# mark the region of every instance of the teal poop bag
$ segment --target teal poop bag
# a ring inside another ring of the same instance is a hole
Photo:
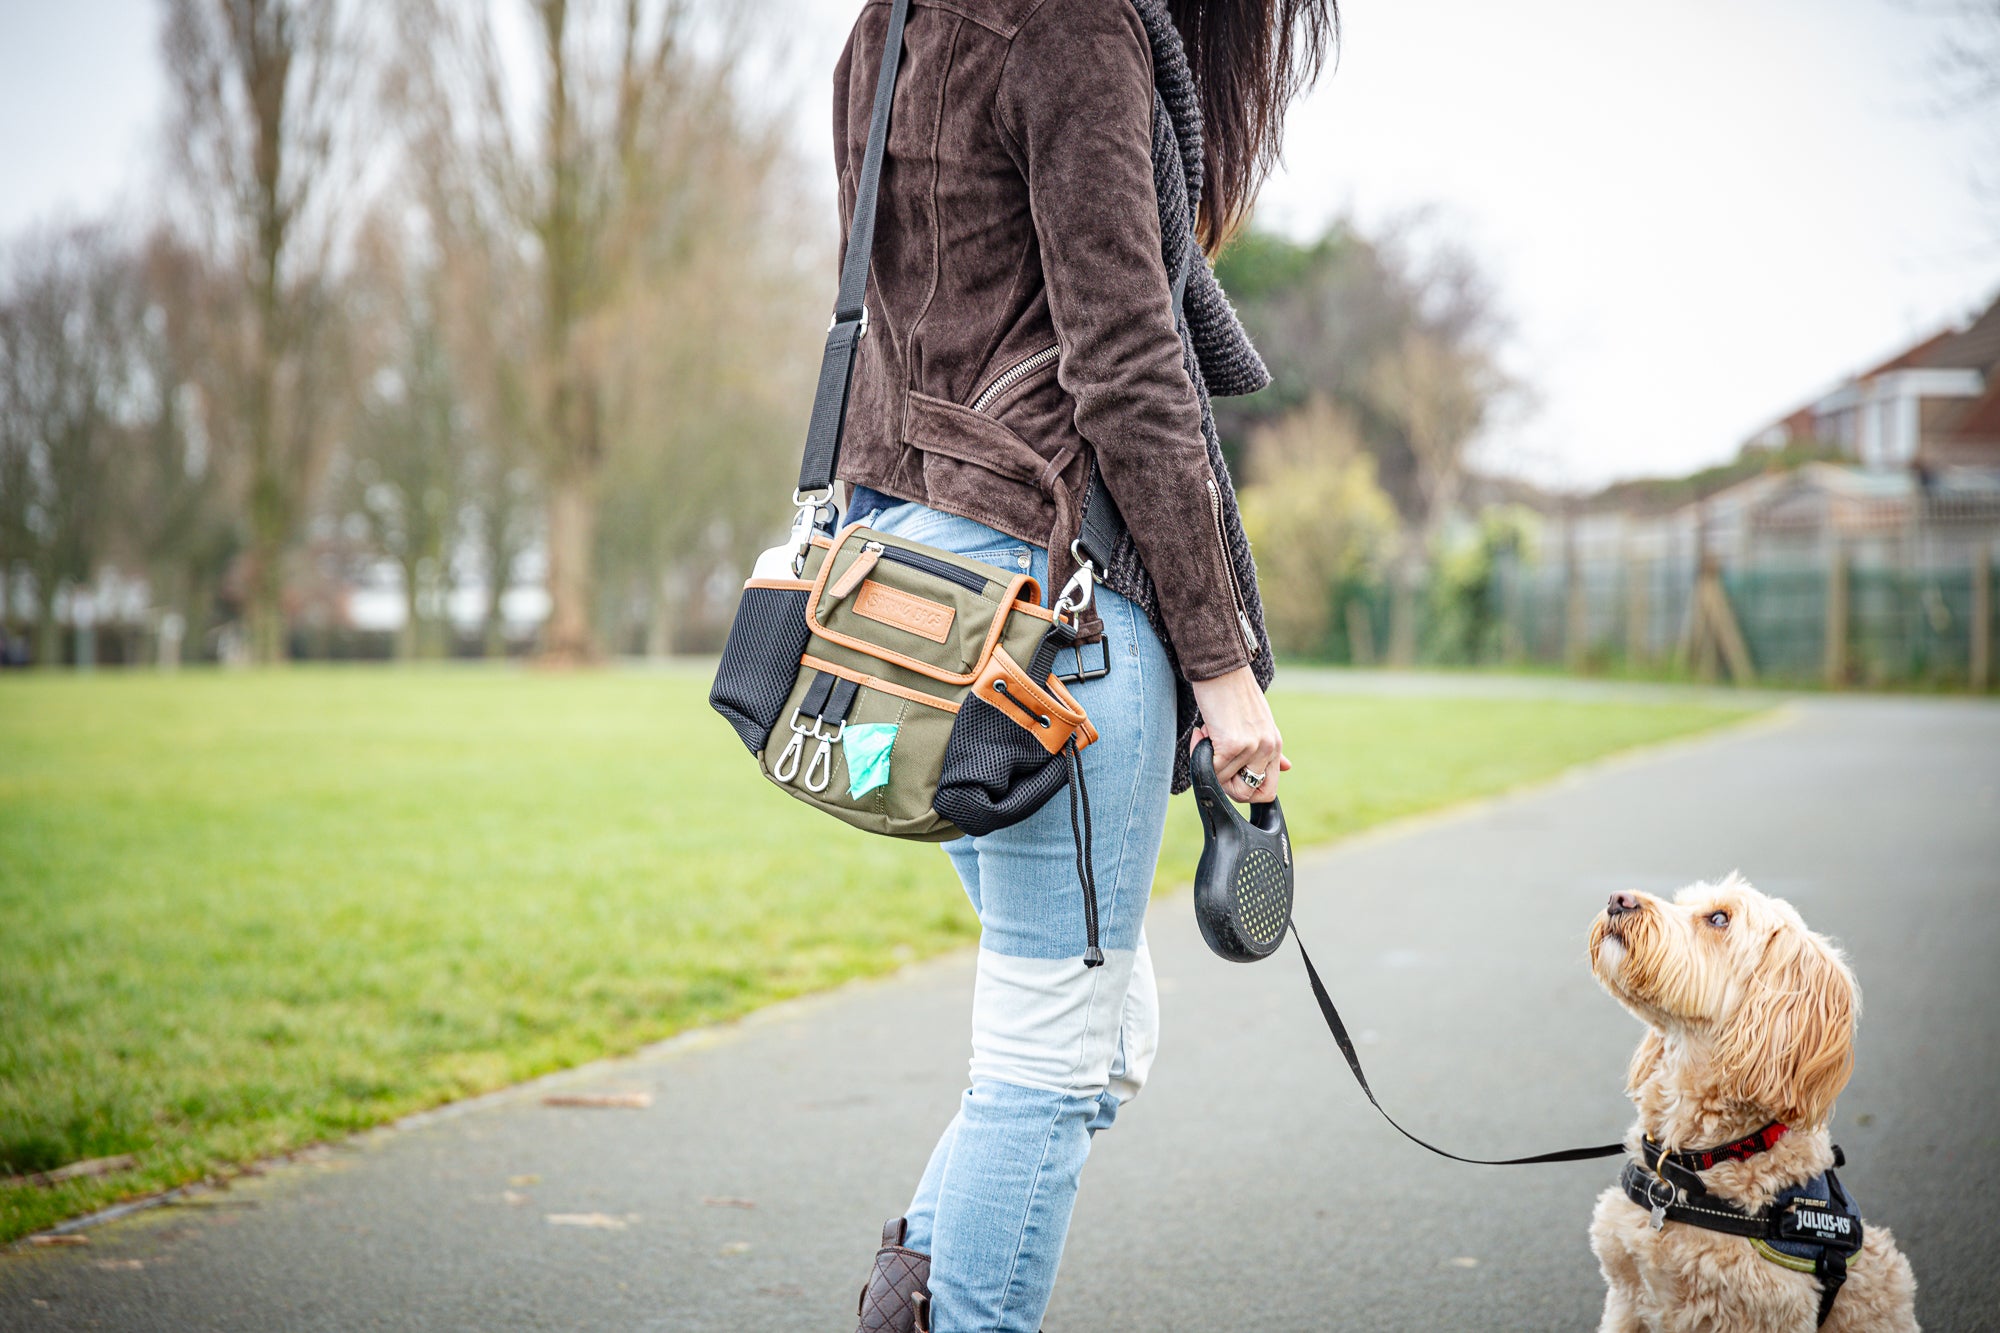
[[[885,785],[889,782],[891,753],[899,725],[892,723],[848,724],[842,738],[849,777],[849,797],[857,799]]]

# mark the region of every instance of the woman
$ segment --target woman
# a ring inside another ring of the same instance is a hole
[[[881,186],[868,307],[840,460],[851,520],[1036,576],[1043,590],[1064,587],[1092,468],[1099,469],[1127,529],[1097,588],[1084,645],[1057,662],[1102,738],[1085,751],[1104,966],[1087,968],[1067,803],[1057,799],[1018,825],[946,845],[982,925],[969,1087],[933,1153],[905,1218],[891,1222],[861,1309],[863,1329],[1037,1330],[1054,1282],[1089,1141],[1143,1085],[1156,1045],[1156,995],[1142,927],[1171,790],[1185,788],[1190,744],[1206,734],[1225,787],[1239,802],[1274,800],[1287,762],[1264,694],[1273,670],[1252,563],[1207,405],[1209,393],[1251,393],[1269,378],[1189,236],[1212,255],[1242,221],[1276,154],[1285,105],[1316,76],[1337,21],[1333,0],[911,0]],[[835,74],[834,125],[844,219],[852,210],[891,4],[868,0]]]

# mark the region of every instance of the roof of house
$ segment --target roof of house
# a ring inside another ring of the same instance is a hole
[[[1956,328],[1945,328],[1910,346],[1886,360],[1865,370],[1856,373],[1844,382],[1864,381],[1902,369],[1933,364],[1928,358],[1941,348],[1962,336]]]
[[[1996,298],[1967,328],[1946,328],[1906,347],[1887,359],[1844,378],[1842,384],[1863,382],[1897,371],[1916,368],[1971,369],[1990,375],[2000,364],[2000,296]],[[1776,419],[1750,438],[1756,439],[1776,426],[1792,437],[1809,432],[1815,407],[1825,397],[1824,393],[1787,414]],[[1981,427],[1979,434],[1993,433]]]
[[[1932,368],[1975,370],[1988,375],[2000,362],[2000,298],[1996,298],[1970,326],[1931,344],[1914,364]]]

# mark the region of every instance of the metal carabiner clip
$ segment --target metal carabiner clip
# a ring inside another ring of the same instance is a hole
[[[1073,627],[1077,618],[1091,603],[1095,579],[1102,575],[1081,550],[1078,541],[1072,541],[1070,551],[1076,562],[1076,569],[1061,591],[1052,609],[1057,620],[1062,621]]]
[[[799,709],[795,709],[789,724],[792,736],[773,767],[772,776],[779,782],[789,782],[797,775],[803,755],[804,743],[807,735],[817,730],[818,722],[814,718],[811,727],[801,726]]]
[[[807,768],[803,786],[814,794],[824,791],[831,782],[832,756],[832,747],[839,742],[844,734],[846,721],[839,722],[832,736],[824,734],[820,720],[815,719],[811,734],[818,738],[819,743]]]
[[[832,502],[832,486],[805,493],[795,489],[793,497],[796,513],[790,536],[792,547],[792,569],[795,576],[802,577],[814,533],[824,528],[829,530],[838,523],[839,509]]]

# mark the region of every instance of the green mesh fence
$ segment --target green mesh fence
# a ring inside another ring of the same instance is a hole
[[[1598,566],[1577,570],[1578,590],[1562,567],[1503,568],[1488,587],[1471,590],[1422,587],[1412,599],[1418,664],[1439,666],[1528,664],[1669,669],[1688,665],[1679,659],[1693,593],[1693,571],[1656,562],[1627,569]],[[1973,665],[1974,572],[1966,567],[1939,570],[1851,569],[1848,575],[1844,683],[1870,687],[1917,686],[1962,688],[1970,682]],[[1823,565],[1725,570],[1721,582],[1761,683],[1814,685],[1825,680],[1830,574]],[[1349,583],[1335,590],[1326,643],[1313,657],[1340,663],[1384,662],[1391,652],[1395,597],[1386,585]],[[1987,688],[2000,676],[2000,569],[1987,572]]]

